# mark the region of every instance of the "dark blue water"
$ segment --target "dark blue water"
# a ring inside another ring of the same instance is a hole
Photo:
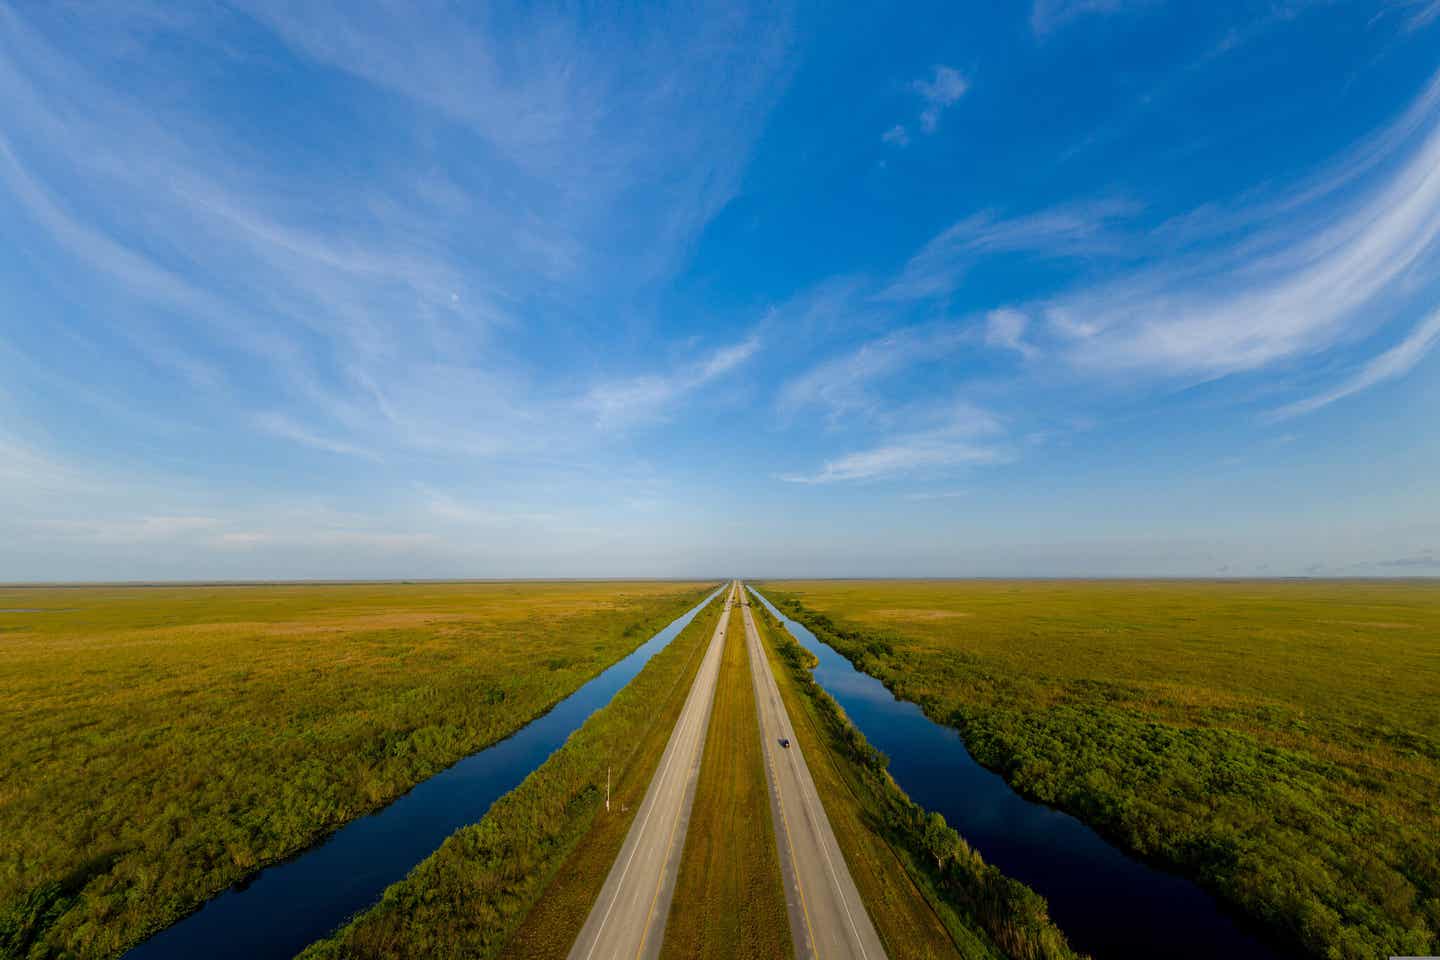
[[[479,821],[495,800],[511,790],[555,751],[592,713],[606,704],[713,599],[712,595],[515,734],[468,757],[422,783],[381,810],[347,824],[322,843],[292,859],[266,869],[245,884],[218,895],[197,911],[133,949],[125,957],[140,960],[163,958],[289,958],[376,901],[386,886],[402,878],[458,828]]]
[[[1192,882],[1128,857],[1076,818],[1020,796],[998,775],[972,759],[957,731],[930,721],[915,704],[895,698],[879,680],[857,670],[845,657],[819,640],[805,626],[783,616],[764,596],[751,591],[820,662],[813,673],[869,741],[890,758],[889,770],[900,787],[921,806],[938,812],[989,862],[1047,898],[1052,917],[1077,949],[1092,954],[1097,960],[1175,958],[1243,960],[1247,958],[1274,958],[1286,955],[1258,939],[1221,908],[1217,900]]]

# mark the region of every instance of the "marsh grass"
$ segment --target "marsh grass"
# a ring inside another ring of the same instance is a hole
[[[0,589],[0,608],[42,610],[0,617],[0,817],[0,957],[111,957],[263,866],[299,851],[349,820],[374,809],[462,757],[515,731],[704,597],[704,585],[668,583],[459,583],[197,587]]]
[[[765,594],[830,645],[937,721],[959,728],[972,754],[1026,795],[1077,814],[1123,848],[1191,876],[1266,925],[1275,936],[1319,957],[1351,958],[1440,952],[1440,586],[1434,581],[1165,582],[829,581],[768,583]]]
[[[379,903],[332,936],[311,946],[301,955],[304,960],[401,960],[407,958],[563,957],[577,936],[634,817],[699,666],[724,601],[718,596],[605,707],[598,711],[518,787],[497,801],[481,821],[454,833],[438,851],[386,891]],[[607,768],[614,772],[611,813],[603,811]]]

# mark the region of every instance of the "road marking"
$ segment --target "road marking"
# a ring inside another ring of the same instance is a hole
[[[586,952],[586,960],[592,957],[618,897],[612,896],[593,938],[590,949]],[[641,845],[638,841],[631,850],[614,889],[617,895],[623,888],[625,878]],[[641,822],[640,833],[636,836],[643,836],[650,817],[658,803],[658,792],[657,803],[650,806]],[[667,773],[675,758],[681,751],[677,750],[665,758],[665,768],[661,776]],[[728,614],[730,604],[728,600],[722,615]],[[682,721],[686,707],[682,706]],[[715,641],[712,636],[712,646]]]
[[[839,899],[845,911],[847,920],[853,935],[854,944],[860,952],[863,959],[869,957],[850,908],[845,888],[841,884],[834,866],[826,838],[822,835],[816,837],[824,854],[827,867]],[[799,773],[799,759],[792,755],[790,762],[797,789],[801,793],[802,808],[807,807],[803,779]],[[747,615],[746,620],[747,635],[753,630],[754,643],[759,643],[758,630],[754,628],[753,621]],[[772,703],[776,706],[777,710],[781,709],[779,702],[775,699],[778,692],[778,684],[771,675]],[[788,819],[785,825],[788,843],[789,841]],[[782,820],[785,819],[782,798],[781,802]],[[809,928],[808,910],[806,911],[807,931]],[[804,899],[802,890],[802,910],[804,910]],[[813,811],[806,811],[813,819]],[[820,802],[816,794],[815,799],[816,803]],[[798,871],[796,881],[799,887]],[[768,659],[765,664],[769,669]],[[794,854],[792,845],[792,859]],[[745,613],[749,613],[748,608]]]
[[[845,889],[841,885],[830,855],[828,843],[821,837],[821,848],[825,855],[826,863],[845,912],[854,937],[854,942],[860,950],[862,958],[869,958],[865,948],[848,903]]]
[[[811,955],[815,957],[819,955],[798,868],[798,862],[789,828],[783,797],[772,756],[773,750],[768,744],[769,737],[766,737],[767,743],[766,758],[788,848],[792,865],[791,874],[799,896]],[[753,647],[759,647],[758,632],[753,632],[753,623],[746,621],[747,638]],[[757,649],[756,651],[763,657],[765,651]],[[769,669],[767,659],[762,669]],[[772,689],[772,704],[774,702]]]
[[[660,893],[664,885],[666,870],[674,845],[675,835],[685,806],[683,795],[681,802],[677,807],[671,831],[668,837],[661,869],[656,884],[638,948],[635,955],[637,959],[643,955],[649,932]],[[723,650],[728,631],[729,601],[720,625],[721,658],[723,661]],[[712,636],[712,644],[716,641]]]

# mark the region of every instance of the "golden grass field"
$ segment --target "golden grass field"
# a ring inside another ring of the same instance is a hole
[[[256,868],[302,849],[346,821],[375,808],[456,760],[514,731],[696,603],[713,584],[644,582],[317,585],[48,588],[0,588],[0,612],[0,627],[0,810],[0,955],[106,957],[115,955]]]
[[[1194,877],[1311,955],[1338,958],[1440,953],[1440,582],[1412,581],[790,581],[765,584],[766,595],[896,692],[962,732],[972,753],[1027,795],[1078,814],[1122,846]]]
[[[724,601],[718,595],[604,707],[597,711],[515,789],[498,800],[479,822],[455,832],[439,849],[386,891],[381,900],[331,937],[314,944],[301,955],[306,960],[404,960],[412,958],[564,957],[578,934],[632,822],[699,667]],[[611,811],[603,809],[607,769],[614,773]]]

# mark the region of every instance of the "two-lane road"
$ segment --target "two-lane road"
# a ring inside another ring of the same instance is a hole
[[[838,845],[792,727],[752,617],[748,597],[742,585],[740,592],[776,831],[796,959],[819,958],[826,960],[881,960],[887,955],[868,915]],[[791,742],[788,748],[780,745],[783,738]]]
[[[671,736],[619,854],[569,956],[570,960],[628,960],[659,957],[700,768],[730,614],[738,587],[732,583],[721,617]]]

